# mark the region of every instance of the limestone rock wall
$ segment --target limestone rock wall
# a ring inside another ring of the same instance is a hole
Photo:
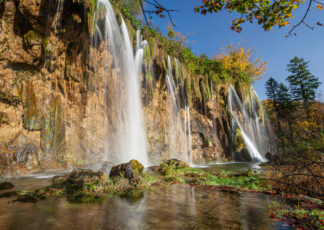
[[[43,0],[2,0],[0,5],[0,176],[21,175],[31,171],[57,169],[64,167],[79,166],[99,161],[103,158],[105,139],[110,137],[105,132],[105,115],[109,116],[106,110],[106,78],[109,84],[114,84],[114,74],[117,70],[111,66],[106,70],[100,44],[95,48],[90,45],[92,30],[91,18],[95,7],[95,0],[65,0],[60,6],[57,1]],[[197,162],[223,161],[231,159],[231,122],[226,103],[226,83],[213,82],[212,77],[199,76],[182,67],[182,76],[178,80],[177,87],[183,88],[181,98],[185,98],[190,107],[193,159]],[[154,162],[169,158],[176,150],[170,148],[167,137],[170,113],[168,103],[168,96],[165,78],[167,70],[167,53],[160,43],[150,38],[148,34],[143,34],[150,44],[150,52],[145,55],[142,80],[142,95],[148,142],[148,151]],[[135,44],[135,31],[127,21],[131,38]],[[183,100],[181,106],[181,114],[185,114]],[[113,115],[109,121],[113,123]]]

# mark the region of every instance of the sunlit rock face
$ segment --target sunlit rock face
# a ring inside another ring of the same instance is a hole
[[[113,13],[108,11],[110,4],[107,0],[94,1],[86,0],[44,1],[22,0],[18,2],[8,0],[0,2],[0,169],[0,176],[21,175],[37,170],[45,170],[96,164],[104,160],[117,164],[136,158],[145,165],[155,164],[167,159],[176,158],[191,163],[232,160],[232,122],[227,99],[228,84],[216,82],[215,78],[194,73],[176,58],[168,55],[160,40],[153,37],[146,31],[136,31],[129,20],[120,16],[120,12],[115,8]],[[109,16],[114,23],[111,27],[107,22]]]

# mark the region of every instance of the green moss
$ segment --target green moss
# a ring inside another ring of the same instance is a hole
[[[24,44],[28,47],[36,45],[40,45],[42,44],[43,36],[37,32],[33,30],[29,30],[23,37],[24,37]]]

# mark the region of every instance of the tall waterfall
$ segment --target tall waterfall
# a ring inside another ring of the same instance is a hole
[[[260,161],[264,161],[266,160],[264,156],[268,152],[274,152],[274,147],[271,138],[272,133],[267,122],[267,119],[263,108],[252,86],[248,95],[243,102],[241,100],[233,86],[230,86],[228,90],[228,103],[230,111],[232,115],[233,127],[233,132],[236,126],[237,126],[241,132],[241,135],[248,150],[253,160]]]
[[[144,42],[138,41],[138,45],[135,56],[134,54],[126,24],[121,17],[121,25],[119,25],[112,7],[108,0],[98,0],[97,7],[94,17],[93,28],[95,28],[94,35],[92,41],[92,46],[98,49],[93,55],[92,62],[96,62],[99,55],[104,57],[104,70],[106,97],[105,105],[106,117],[106,136],[105,159],[114,163],[119,163],[126,162],[132,159],[136,159],[145,165],[149,163],[147,155],[146,144],[146,136],[142,110],[140,91],[140,81]],[[115,68],[111,71],[112,66]],[[111,54],[112,58],[108,55]]]

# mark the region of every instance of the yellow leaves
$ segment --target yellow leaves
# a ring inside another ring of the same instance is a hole
[[[321,11],[323,7],[323,6],[319,4],[315,7],[319,8],[317,9]]]
[[[279,28],[282,27],[290,25],[289,24],[289,22],[287,21],[282,21],[284,22],[280,22],[279,27]]]
[[[232,45],[228,45],[227,47],[223,48],[222,52],[217,55],[214,59],[222,63],[225,68],[230,71],[233,76],[234,77],[238,76],[242,74],[248,77],[250,81],[254,82],[255,81],[261,78],[264,73],[267,69],[267,62],[265,62],[260,58],[253,61],[251,59],[253,53],[251,49],[238,46],[236,48]]]

